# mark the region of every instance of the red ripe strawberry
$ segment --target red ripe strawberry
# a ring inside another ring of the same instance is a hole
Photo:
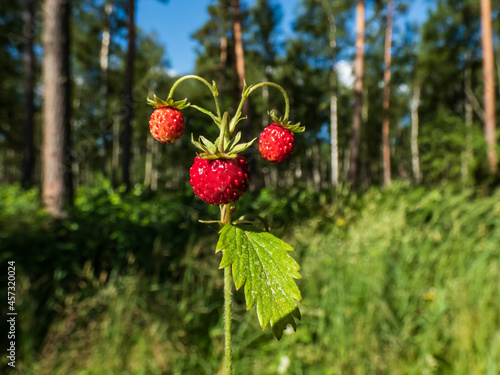
[[[241,195],[245,193],[248,187],[249,177],[248,164],[244,158],[239,155],[234,159],[203,159],[199,157],[195,157],[194,163],[190,169],[190,184],[192,185],[194,193],[204,201],[217,205],[230,203],[238,200]]]
[[[159,107],[154,110],[151,116],[149,124],[150,126],[150,131],[153,137],[162,143],[172,143],[182,135],[184,130],[184,119],[180,110],[173,107]]]
[[[272,162],[281,162],[289,158],[293,151],[294,141],[294,137],[293,132],[275,123],[264,129],[259,138],[259,150],[263,158],[264,158]]]

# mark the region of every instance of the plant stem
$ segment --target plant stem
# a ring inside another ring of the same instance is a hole
[[[263,82],[256,85],[252,86],[248,93],[248,95],[254,90],[263,86],[271,86],[277,88],[282,94],[284,98],[285,102],[285,108],[284,121],[288,121],[289,111],[289,99],[287,94],[285,90],[279,85],[275,83],[271,82]]]
[[[225,355],[224,366],[226,375],[231,375],[232,371],[231,342],[231,313],[232,293],[231,266],[227,266],[224,270],[224,317]],[[223,226],[231,223],[231,204],[225,204],[221,209],[221,222]]]
[[[219,105],[218,100],[218,92],[215,83],[212,85],[207,81],[203,78],[196,75],[187,75],[178,79],[172,86],[169,92],[168,97],[169,98],[171,98],[177,86],[183,81],[189,79],[195,79],[200,81],[206,85],[211,91],[214,98],[214,100],[216,108],[218,118],[221,119],[221,114]]]
[[[271,86],[277,88],[282,94],[284,98],[285,104],[285,112],[283,120],[286,122],[288,121],[289,111],[289,99],[287,94],[285,90],[279,85],[273,82],[263,82],[243,90],[242,97],[235,115],[230,123],[230,132],[233,132],[240,118],[243,105],[245,101],[252,92],[256,89],[265,86]]]
[[[224,269],[224,308],[225,330],[224,328],[225,336],[225,365],[226,375],[231,375],[232,366],[231,349],[231,293],[231,270],[230,265]]]

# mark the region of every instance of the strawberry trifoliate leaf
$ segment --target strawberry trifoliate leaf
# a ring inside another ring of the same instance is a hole
[[[296,323],[294,318],[300,319],[300,313],[296,303],[301,300],[301,294],[293,278],[301,279],[299,272],[300,268],[297,262],[287,253],[294,250],[291,246],[271,234],[253,226],[243,226],[227,224],[221,230],[216,252],[223,251],[223,255],[220,265],[220,269],[232,265],[233,278],[237,289],[244,285],[247,310],[256,305],[259,322],[263,329],[270,323],[275,336],[279,341],[288,323],[296,330]]]

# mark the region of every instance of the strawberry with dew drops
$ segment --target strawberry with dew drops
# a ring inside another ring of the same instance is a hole
[[[214,144],[204,137],[200,136],[200,142],[192,141],[195,146],[203,152],[195,157],[194,163],[190,169],[190,184],[192,185],[194,193],[204,201],[208,202],[215,205],[222,205],[237,201],[247,190],[249,182],[249,176],[248,163],[239,153],[247,149],[256,140],[246,143],[238,144],[241,138],[241,131],[232,139],[229,130],[229,116],[226,112],[220,124],[221,134]]]
[[[259,150],[263,158],[275,163],[284,161],[289,158],[293,151],[294,147],[294,133],[304,131],[304,127],[300,127],[300,123],[292,125],[287,121],[276,116],[271,111],[270,115],[274,121],[274,123],[265,128],[259,136]]]
[[[184,129],[184,118],[180,110],[189,106],[185,100],[174,102],[171,97],[164,101],[155,96],[153,100],[148,99],[148,104],[153,106],[155,109],[152,114],[149,123],[151,133],[153,137],[163,144],[175,142],[183,133]]]

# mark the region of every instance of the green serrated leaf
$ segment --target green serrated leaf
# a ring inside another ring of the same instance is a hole
[[[223,255],[220,265],[220,269],[232,265],[233,278],[237,289],[245,285],[245,294],[247,310],[256,305],[258,318],[263,330],[270,323],[274,334],[278,340],[282,337],[283,332],[289,323],[296,330],[296,324],[294,318],[300,318],[297,304],[302,298],[294,279],[301,279],[299,272],[300,268],[297,262],[287,253],[294,250],[291,246],[269,233],[252,226],[246,227],[228,224],[221,229],[216,252],[223,251]]]

